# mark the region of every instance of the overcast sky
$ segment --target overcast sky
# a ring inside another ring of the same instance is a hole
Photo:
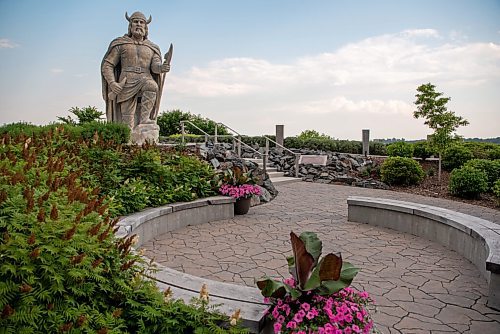
[[[459,129],[459,134],[469,137],[500,137],[500,0],[338,1],[258,0],[166,1],[100,1],[0,0],[0,124],[21,121],[46,124],[66,115],[71,107],[95,106],[104,110],[101,88],[100,63],[111,40],[126,33],[128,24],[124,16],[138,10],[154,17],[149,27],[149,38],[166,52],[170,43],[174,44],[172,69],[167,77],[160,111],[180,109],[225,123],[241,133],[251,135],[274,134],[276,124],[285,124],[285,136],[296,135],[307,129],[313,129],[339,139],[361,139],[361,129],[371,129],[371,138],[424,138],[431,131],[419,120],[413,118],[416,89],[420,84],[430,82],[451,99],[448,108],[468,120],[470,125]]]

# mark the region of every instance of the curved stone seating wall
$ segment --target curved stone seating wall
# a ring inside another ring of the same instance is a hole
[[[151,208],[122,218],[118,223],[119,228],[116,234],[119,238],[135,234],[140,237],[135,247],[139,247],[151,239],[161,234],[191,225],[196,225],[219,220],[230,219],[234,217],[234,199],[226,196],[216,196],[189,202],[177,203],[156,208]],[[193,297],[198,297],[202,285],[207,284],[209,291],[211,304],[222,304],[219,310],[228,315],[232,314],[237,309],[241,309],[242,324],[253,332],[257,333],[263,328],[263,312],[267,307],[262,301],[262,297],[258,289],[249,287],[215,281],[201,278],[181,272],[156,264],[159,270],[153,276],[162,291],[170,287],[174,294],[174,298],[180,298],[187,302]]]
[[[348,207],[348,220],[352,222],[364,223],[388,228],[422,237],[437,242],[454,250],[472,262],[486,279],[489,283],[488,306],[500,311],[500,225],[491,222],[483,219],[442,208],[414,203],[386,199],[352,196],[347,199]]]

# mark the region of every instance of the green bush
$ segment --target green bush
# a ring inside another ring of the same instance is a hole
[[[465,147],[471,151],[475,159],[496,159],[493,157],[497,154],[500,154],[499,149],[500,149],[500,145],[498,144],[482,142],[477,142],[467,141],[460,144]]]
[[[488,156],[487,158],[491,160],[496,160],[500,159],[500,145],[498,144],[496,144],[496,146],[492,148],[492,149],[488,151]]]
[[[390,185],[402,185],[406,186],[418,184],[422,182],[425,176],[425,172],[418,162],[411,158],[403,157],[389,157],[382,163],[380,171],[381,179],[384,182]]]
[[[78,139],[79,137],[83,139],[88,140],[95,138],[95,134],[97,133],[102,141],[106,142],[111,141],[116,144],[123,144],[128,143],[130,136],[130,130],[128,126],[124,124],[115,123],[95,122],[90,122],[74,127],[69,128],[74,135],[71,137],[74,139]]]
[[[99,156],[108,160],[107,167],[117,164],[117,157],[104,149],[94,151],[85,155],[80,154],[88,147],[93,148],[94,142],[72,141],[68,133],[59,128],[53,132],[37,136],[20,135],[13,137],[4,133],[0,150],[0,311],[0,333],[162,333],[227,332],[242,332],[236,328],[227,331],[218,327],[228,317],[212,312],[205,302],[198,300],[192,307],[180,301],[168,301],[157,289],[154,282],[146,278],[151,268],[130,250],[135,238],[117,239],[113,235],[118,221],[111,213],[114,202],[92,186],[100,176],[88,176],[91,156],[96,162]],[[137,189],[143,194],[148,193],[139,180],[130,180],[122,196],[130,200],[138,200]],[[132,207],[122,200],[121,205]],[[95,146],[102,142],[98,139]]]
[[[497,180],[494,184],[492,189],[493,193],[494,194],[497,201],[497,206],[500,206],[500,180]]]
[[[444,151],[442,158],[442,164],[444,169],[450,171],[456,168],[460,168],[465,163],[470,160],[474,158],[472,152],[466,147],[460,144],[458,144],[450,147]]]
[[[96,132],[98,134],[98,138],[103,141],[112,141],[117,144],[126,143],[128,142],[130,135],[130,130],[125,124],[98,122],[91,122],[79,125],[61,124],[54,123],[49,125],[39,126],[27,123],[14,123],[5,125],[0,127],[0,134],[8,134],[12,137],[16,137],[23,134],[29,137],[32,136],[39,136],[55,132],[60,130],[67,134],[71,140],[77,140],[81,139],[88,140],[94,140]]]
[[[84,108],[73,107],[68,111],[78,119],[74,120],[71,116],[63,117],[57,117],[59,121],[63,122],[63,123],[75,125],[79,124],[81,125],[86,123],[97,122],[101,120],[102,116],[104,116],[103,112],[99,111],[96,107],[89,106]]]
[[[421,141],[423,142],[418,142],[414,144],[413,145],[413,156],[422,159],[422,161],[426,161],[425,160],[433,155],[433,152],[429,145],[426,141]]]
[[[487,177],[486,173],[481,170],[476,169],[470,166],[463,166],[463,167],[455,169],[451,172],[449,184],[449,190],[452,195],[464,198],[476,198],[482,193],[486,192],[488,189]]]
[[[500,160],[475,159],[467,161],[464,165],[470,167],[483,171],[487,175],[488,183],[488,189],[492,189],[495,182],[500,179]]]
[[[164,137],[182,133],[180,121],[189,121],[197,127],[194,127],[189,123],[185,123],[185,132],[190,134],[203,135],[203,133],[195,128],[198,127],[209,135],[214,135],[216,122],[207,118],[205,118],[200,115],[195,115],[189,112],[184,112],[180,110],[172,110],[160,114],[157,119],[157,123],[160,128],[160,135]],[[217,128],[218,135],[225,135],[229,134],[228,131],[225,127],[219,125]]]
[[[405,157],[409,158],[413,157],[413,150],[414,148],[412,144],[407,143],[403,141],[399,141],[388,145],[386,149],[389,156],[394,157],[398,156],[399,157]]]

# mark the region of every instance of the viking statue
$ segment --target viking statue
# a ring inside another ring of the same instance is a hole
[[[156,125],[156,121],[162,92],[165,73],[170,71],[170,60],[172,52],[172,44],[163,63],[159,47],[147,39],[148,35],[148,25],[151,21],[151,15],[148,19],[140,12],[135,12],[129,17],[126,12],[125,16],[129,23],[127,34],[112,41],[103,59],[101,67],[103,97],[106,103],[106,117],[109,122],[119,122],[127,124],[133,132],[138,125],[152,124]]]

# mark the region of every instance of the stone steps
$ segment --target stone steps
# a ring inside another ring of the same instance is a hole
[[[273,184],[281,184],[297,182],[302,181],[302,179],[293,177],[284,176],[284,172],[278,172],[276,167],[268,166],[267,165],[266,172],[268,173],[269,177]],[[257,164],[261,168],[263,168],[263,163],[262,159],[258,158],[244,158],[244,160],[253,162]]]

